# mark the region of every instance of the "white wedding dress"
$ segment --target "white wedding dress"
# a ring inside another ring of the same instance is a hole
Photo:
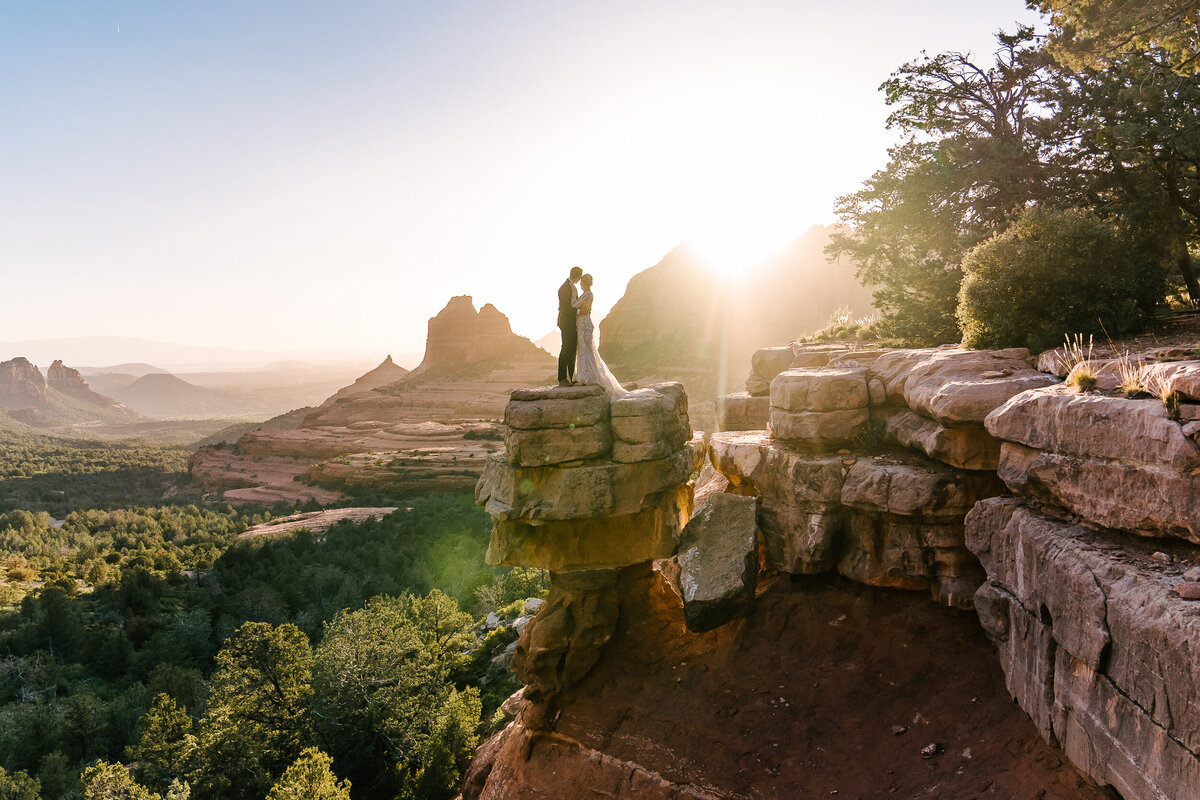
[[[578,344],[577,367],[575,377],[575,383],[597,385],[602,387],[609,397],[614,399],[628,393],[621,385],[599,354],[596,333],[590,314],[593,298],[592,292],[588,290],[581,294],[576,302],[579,314],[577,321]]]

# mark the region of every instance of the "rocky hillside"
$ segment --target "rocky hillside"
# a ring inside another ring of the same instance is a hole
[[[470,296],[454,297],[429,323],[426,352],[420,367],[407,374],[388,360],[288,426],[272,425],[243,434],[232,446],[203,446],[192,459],[191,476],[202,487],[235,501],[261,501],[315,499],[323,503],[337,499],[343,493],[383,492],[470,491],[482,469],[483,460],[501,437],[500,419],[511,391],[518,386],[553,381],[557,364],[552,356],[513,332],[506,317],[490,304],[477,311]]]
[[[721,277],[705,264],[700,255],[681,244],[654,266],[634,276],[620,300],[600,324],[601,353],[621,380],[645,383],[667,378],[684,380],[701,428],[710,428],[707,403],[720,394],[732,391],[753,351],[765,341],[787,342],[824,326],[833,311],[844,306],[864,316],[871,311],[871,293],[857,283],[852,265],[827,262],[823,251],[831,229],[817,225],[747,276]]]
[[[19,357],[0,363],[0,410],[7,427],[28,428],[48,432],[76,433],[101,427],[133,423],[139,420],[140,416],[116,401],[93,391],[78,371],[66,366],[59,360],[52,363],[45,376],[27,358]]]
[[[705,450],[710,464],[671,506],[684,477],[672,469],[679,404],[667,392],[597,408],[595,397],[514,393],[506,452],[492,457],[476,494],[495,519],[490,561],[550,569],[551,596],[522,633],[511,665],[527,687],[505,705],[513,722],[481,748],[463,791],[466,798],[555,798],[970,797],[1155,800],[1192,797],[1200,779],[1200,666],[1194,657],[1200,637],[1200,364],[1191,348],[1162,348],[1066,365],[1063,353],[1034,357],[1024,350],[877,350],[797,345],[756,356],[751,370],[767,387],[725,403],[724,430],[684,446]],[[656,458],[626,462],[616,444],[631,440],[661,446]],[[1126,376],[1082,392],[1071,374]]]
[[[356,379],[354,383],[342,388],[328,399],[336,400],[391,385],[408,375],[410,371],[393,363],[390,353],[379,366]]]

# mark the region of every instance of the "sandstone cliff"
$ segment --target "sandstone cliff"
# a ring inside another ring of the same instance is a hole
[[[38,368],[21,356],[8,361],[0,362],[0,408],[11,409],[19,409],[42,405],[47,402],[47,383]]]
[[[476,496],[495,519],[489,561],[550,569],[552,593],[521,634],[511,666],[527,687],[504,706],[513,721],[481,748],[462,789],[465,798],[722,798],[884,796],[1099,798],[1008,700],[1001,671],[978,624],[919,598],[858,585],[928,591],[945,604],[967,608],[984,572],[964,543],[964,516],[977,500],[1004,491],[994,472],[957,470],[916,452],[863,448],[852,430],[870,415],[866,368],[845,366],[789,376],[773,400],[791,416],[769,432],[714,435],[706,450],[723,477],[701,473],[696,513],[684,524],[694,491],[688,479],[703,441],[686,441],[688,400],[678,384],[661,384],[612,402],[589,388],[519,390],[508,405],[506,451],[490,457]],[[837,571],[854,583],[802,576]]]
[[[1055,360],[1018,350],[874,350],[798,345],[755,354],[751,373],[767,386],[726,399],[722,432],[707,437],[708,465],[697,479],[696,497],[707,496],[677,540],[677,553],[650,572],[627,569],[612,586],[572,579],[578,608],[619,608],[618,623],[600,639],[600,652],[547,697],[543,682],[507,704],[514,721],[481,749],[463,792],[467,798],[561,797],[714,798],[859,796],[1191,798],[1200,782],[1200,666],[1200,522],[1200,363],[1188,348],[1127,355],[1123,366],[1099,361],[1091,367],[1118,373],[1138,364],[1138,387],[1085,393],[1036,368]],[[511,514],[535,524],[574,493],[589,497],[588,463],[509,444],[509,462],[551,461],[520,483],[541,501],[492,505],[494,476],[479,483],[501,536]],[[543,634],[561,623],[538,615],[517,648],[530,654],[557,639]],[[548,539],[545,564],[580,554],[575,536]],[[746,498],[755,514],[742,520],[736,503],[713,503],[730,494]],[[942,613],[912,590],[975,616]],[[757,577],[744,557],[760,551]],[[572,522],[582,532],[595,520],[583,517]],[[613,567],[607,550],[597,569]]]
[[[254,431],[241,436],[232,448],[203,447],[192,457],[191,476],[201,486],[234,501],[304,500],[333,501],[344,491],[397,494],[436,491],[470,491],[482,470],[484,458],[498,446],[502,428],[499,424],[510,392],[516,387],[552,379],[556,368],[554,358],[524,338],[514,334],[506,317],[489,303],[477,312],[469,296],[454,297],[430,322],[425,359],[410,374],[388,360],[286,428]]]

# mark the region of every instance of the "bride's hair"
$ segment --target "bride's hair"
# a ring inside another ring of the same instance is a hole
[[[593,276],[590,274],[584,274],[580,280],[581,285],[585,290],[591,287],[593,280]]]

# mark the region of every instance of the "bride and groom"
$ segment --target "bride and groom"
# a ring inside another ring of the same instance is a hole
[[[592,276],[578,267],[572,267],[569,278],[558,289],[559,310],[558,315],[558,326],[561,332],[562,343],[558,363],[558,382],[560,386],[588,384],[601,386],[611,399],[627,394],[599,354],[591,312],[593,303]],[[583,291],[577,292],[576,283]]]

